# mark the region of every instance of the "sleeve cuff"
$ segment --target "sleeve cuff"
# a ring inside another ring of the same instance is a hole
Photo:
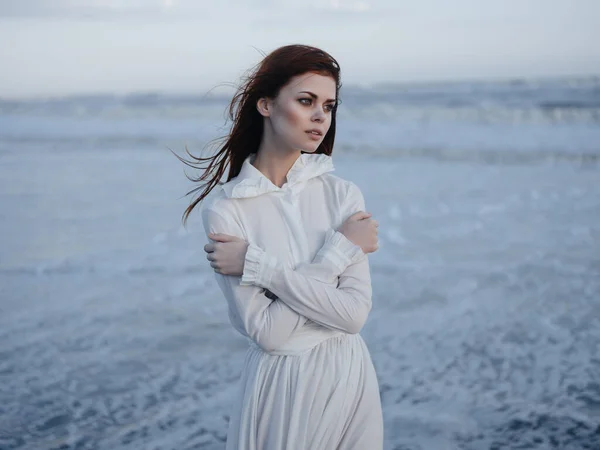
[[[315,257],[314,261],[319,263],[326,259],[334,264],[340,273],[344,271],[348,265],[360,261],[366,254],[362,250],[360,246],[354,244],[341,233],[332,229],[327,232],[324,244]]]
[[[254,285],[268,289],[270,286],[272,276],[277,266],[277,261],[273,258],[269,257],[261,248],[253,244],[249,244],[246,255],[242,277],[239,285]]]

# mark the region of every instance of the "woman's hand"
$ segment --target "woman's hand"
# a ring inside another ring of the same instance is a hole
[[[345,235],[350,241],[356,245],[360,246],[364,253],[372,253],[378,249],[378,240],[377,236],[379,223],[375,220],[370,218],[371,214],[363,211],[359,211],[348,218],[341,226],[338,231]]]
[[[246,253],[249,244],[244,240],[234,236],[220,233],[209,233],[208,237],[217,242],[204,245],[204,251],[207,252],[207,258],[216,273],[226,275],[241,276],[243,273]]]

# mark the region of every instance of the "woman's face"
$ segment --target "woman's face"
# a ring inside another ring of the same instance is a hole
[[[312,152],[316,151],[328,131],[331,124],[333,110],[336,105],[336,83],[333,77],[310,72],[291,78],[287,84],[282,87],[276,98],[267,100],[268,108],[267,114],[270,119],[272,136],[275,140],[275,145],[279,147],[284,146],[306,152]]]

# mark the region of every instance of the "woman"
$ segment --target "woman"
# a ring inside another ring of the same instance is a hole
[[[234,98],[230,107],[231,132],[215,157],[194,159],[210,162],[202,176],[195,181],[208,180],[201,195],[186,210],[184,217],[203,199],[202,212],[204,227],[211,242],[204,248],[228,303],[230,322],[251,344],[245,359],[240,390],[229,424],[227,449],[270,450],[297,449],[324,450],[339,449],[374,450],[382,448],[383,434],[382,416],[377,379],[369,353],[359,333],[371,308],[371,281],[367,254],[377,249],[377,222],[366,213],[363,196],[356,185],[331,174],[340,73],[337,61],[324,51],[308,46],[292,45],[280,48],[268,55],[248,78]],[[230,167],[227,182],[215,190],[228,162]]]

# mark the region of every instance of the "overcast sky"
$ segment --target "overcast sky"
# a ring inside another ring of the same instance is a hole
[[[304,43],[318,46],[332,53],[341,64],[343,80],[347,84],[399,81],[441,80],[600,74],[600,0],[261,0],[0,0],[0,96],[11,97],[78,93],[146,91],[203,92],[219,83],[236,81],[245,70],[260,60],[258,49],[266,52],[287,43]]]

